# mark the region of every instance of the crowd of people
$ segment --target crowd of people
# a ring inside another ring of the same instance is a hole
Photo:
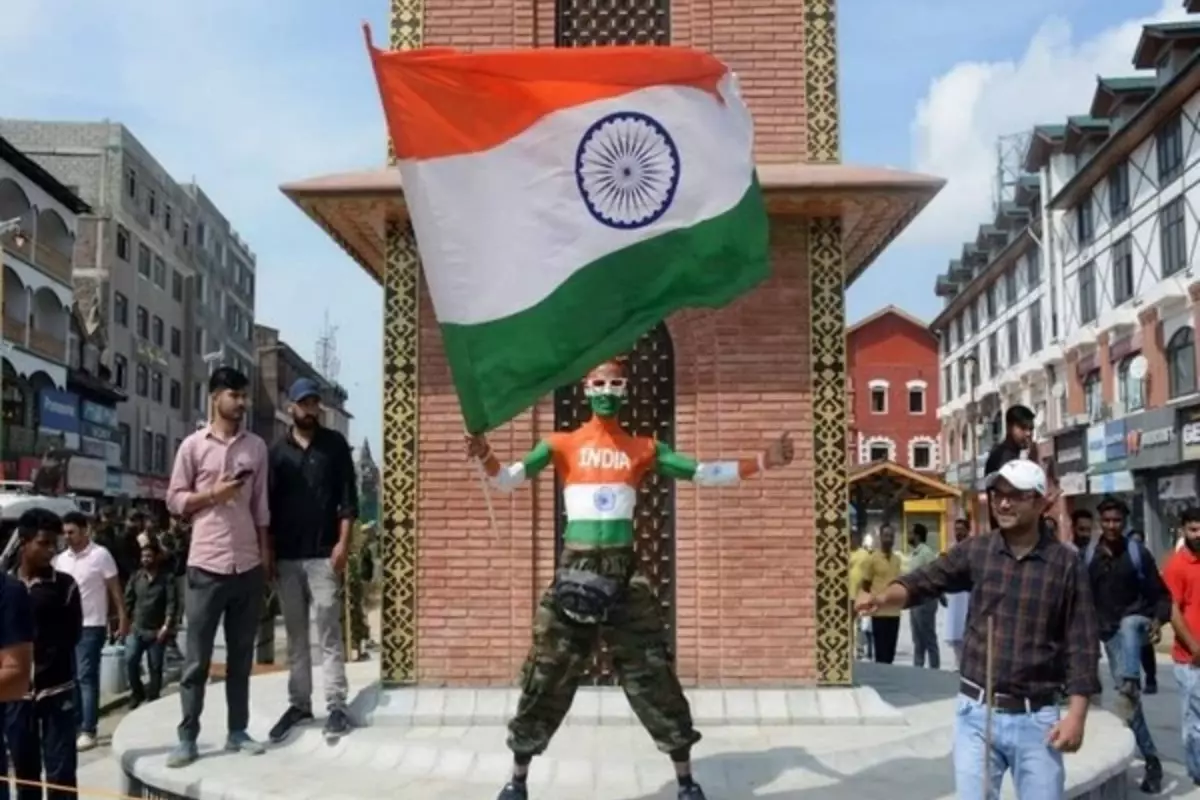
[[[1089,706],[1100,701],[1099,663],[1103,651],[1114,684],[1112,710],[1131,730],[1144,764],[1141,791],[1152,795],[1162,792],[1163,768],[1142,708],[1142,696],[1159,690],[1155,646],[1167,624],[1174,630],[1175,675],[1183,697],[1180,727],[1188,775],[1200,785],[1200,506],[1182,513],[1178,545],[1159,570],[1140,532],[1130,528],[1130,510],[1118,497],[1104,497],[1095,511],[1075,511],[1069,539],[1061,540],[1047,515],[1055,496],[1044,469],[1031,454],[1032,412],[1018,407],[1009,411],[1007,439],[991,453],[986,480],[990,529],[971,537],[967,519],[955,523],[955,542],[940,556],[924,552],[925,530],[915,525],[908,540],[913,549],[907,569],[902,569],[890,527],[882,526],[872,549],[857,547],[851,555],[851,590],[872,657],[887,664],[893,660],[901,610],[910,609],[916,667],[937,652],[929,619],[942,604],[947,610],[946,640],[954,647],[960,679],[954,746],[955,778],[960,798],[996,797],[1005,773],[1010,771],[1019,797],[1051,800],[1065,796],[1064,755],[1081,747]]]
[[[77,512],[59,516],[46,509],[29,510],[18,519],[15,565],[0,581],[0,774],[7,774],[9,753],[20,797],[68,798],[75,795],[78,752],[96,746],[100,696],[100,662],[106,642],[123,643],[132,705],[159,698],[167,654],[183,637],[179,742],[166,759],[169,767],[183,767],[198,758],[197,742],[218,627],[224,621],[227,722],[225,749],[249,754],[264,753],[265,746],[249,736],[249,684],[267,586],[278,596],[287,636],[289,707],[268,735],[273,742],[283,741],[293,729],[314,719],[310,619],[313,614],[324,675],[326,737],[335,739],[349,732],[340,586],[350,553],[352,526],[358,511],[357,480],[350,447],[341,435],[320,425],[320,387],[311,380],[299,379],[289,392],[292,427],[287,435],[270,446],[243,427],[249,382],[244,373],[221,367],[210,376],[211,422],[184,440],[174,464],[166,503],[175,520],[161,528],[153,517],[135,513],[122,521],[106,510],[95,521]],[[1,781],[0,796],[7,797],[9,783]]]

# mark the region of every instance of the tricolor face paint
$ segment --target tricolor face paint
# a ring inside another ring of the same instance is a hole
[[[601,417],[612,417],[618,414],[625,401],[627,389],[627,381],[623,369],[617,362],[609,361],[594,368],[585,378],[583,384],[585,394],[594,413]]]

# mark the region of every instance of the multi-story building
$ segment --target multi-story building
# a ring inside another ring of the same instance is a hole
[[[252,374],[254,362],[251,343],[255,260],[225,218],[197,186],[177,183],[128,129],[116,122],[74,123],[0,120],[0,131],[66,185],[73,187],[94,211],[82,219],[75,254],[74,282],[81,314],[98,316],[107,332],[106,365],[130,399],[117,411],[124,469],[139,476],[133,493],[154,498],[161,496],[177,444],[207,415],[206,375],[216,364],[230,364]]]
[[[3,474],[6,479],[28,478],[35,457],[49,450],[78,444],[78,402],[71,403],[67,392],[73,298],[72,257],[76,243],[78,217],[90,209],[78,195],[6,139],[0,138],[0,245],[3,261],[0,288],[3,325],[0,337],[0,419]],[[24,471],[17,466],[24,459]]]
[[[939,410],[947,458],[962,464],[973,452],[983,455],[1000,430],[998,414],[1011,402],[1022,401],[1039,411],[1040,456],[1052,456],[1067,507],[1088,506],[1107,493],[1124,496],[1153,541],[1163,547],[1177,503],[1196,496],[1198,454],[1186,437],[1192,416],[1200,420],[1195,337],[1200,287],[1193,265],[1200,233],[1196,210],[1200,205],[1200,127],[1200,22],[1146,25],[1133,55],[1134,76],[1099,77],[1093,97],[1080,99],[1081,114],[1033,129],[1014,203],[1026,213],[1022,222],[968,267],[965,253],[937,283],[947,305],[931,326],[942,337],[943,403]],[[972,430],[981,434],[972,451]],[[1002,207],[993,229],[1010,208]],[[985,225],[976,244],[985,244]]]
[[[344,409],[349,396],[344,388],[320,374],[316,368],[279,337],[279,330],[262,325],[254,325],[254,331],[257,359],[252,429],[269,443],[287,435],[290,424],[288,392],[293,383],[300,378],[308,378],[316,381],[322,390],[323,417],[321,421],[324,426],[338,431],[348,439],[350,414]]]

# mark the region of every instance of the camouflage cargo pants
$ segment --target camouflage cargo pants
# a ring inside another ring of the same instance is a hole
[[[690,709],[671,662],[668,639],[659,608],[648,580],[634,572],[635,557],[631,549],[597,551],[564,551],[562,567],[587,570],[629,582],[624,601],[612,610],[606,623],[599,626],[579,626],[564,619],[557,609],[552,589],[545,592],[534,616],[532,645],[520,675],[521,696],[516,714],[509,725],[508,747],[515,755],[541,755],[569,711],[582,673],[588,666],[602,639],[607,643],[615,671],[631,707],[660,750],[667,753],[689,747],[701,738],[694,729]]]

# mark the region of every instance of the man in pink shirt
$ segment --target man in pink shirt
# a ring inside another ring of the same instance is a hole
[[[270,580],[274,565],[268,538],[268,449],[262,438],[241,428],[246,409],[248,378],[237,370],[221,366],[209,378],[211,422],[184,440],[176,455],[167,497],[168,508],[175,514],[191,518],[193,527],[187,565],[185,598],[186,630],[186,659],[179,687],[182,709],[178,746],[167,758],[169,768],[186,766],[198,758],[197,741],[217,627],[223,616],[227,658],[225,684],[228,715],[226,750],[258,755],[265,747],[248,735],[250,678],[266,580]]]

